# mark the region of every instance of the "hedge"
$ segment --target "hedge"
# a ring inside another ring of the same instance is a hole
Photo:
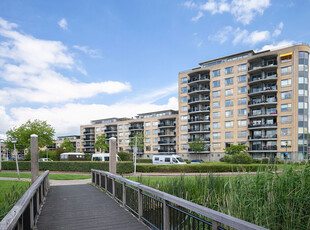
[[[152,159],[137,159],[137,163],[152,163]]]
[[[268,168],[274,168],[276,171],[277,167],[272,165],[250,164],[252,165],[246,164],[222,165],[218,165],[196,164],[188,164],[186,165],[137,165],[137,172],[163,172],[167,173],[171,172],[171,173],[175,172],[186,173],[203,173],[208,172],[206,173],[225,172],[244,172],[242,171],[251,172],[255,172],[259,170],[264,170]]]
[[[105,171],[109,171],[109,163],[107,162],[100,162],[78,161],[54,161],[52,162],[39,162],[39,170],[46,171],[44,170],[57,171],[63,171],[86,172],[90,172],[92,168],[93,169],[101,170]],[[117,173],[121,174],[132,173],[133,171],[133,163],[131,162],[118,162],[117,165]],[[2,162],[2,169],[5,170],[16,170],[16,163],[13,161],[8,161],[10,162],[4,161],[6,162]],[[31,169],[31,162],[27,161],[21,161],[19,162],[18,162],[20,171],[21,170],[26,170],[30,171]]]

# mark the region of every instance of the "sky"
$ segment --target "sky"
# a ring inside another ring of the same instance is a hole
[[[177,85],[179,72],[196,67],[201,62],[231,54],[248,50],[261,50],[277,48],[302,42],[310,44],[310,0],[218,0],[185,1],[179,0],[98,0],[86,1],[80,0],[54,1],[28,0],[0,0],[0,138],[5,138],[6,131],[27,121],[37,119],[46,121],[55,128],[56,136],[79,134],[79,125],[88,124],[93,120],[114,117],[132,117],[139,113],[170,109],[178,109],[178,90]]]

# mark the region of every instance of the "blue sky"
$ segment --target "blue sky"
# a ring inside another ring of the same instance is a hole
[[[91,120],[112,117],[133,116],[138,113],[167,109],[177,109],[177,84],[178,72],[195,67],[199,62],[251,49],[256,50],[275,48],[299,42],[310,43],[310,27],[309,23],[310,7],[310,0],[283,1],[265,0],[178,1],[174,0],[90,1],[33,1],[1,0],[0,5],[0,139],[9,128],[19,125],[30,119],[47,120],[56,130],[57,135],[79,134],[79,125],[86,124]]]

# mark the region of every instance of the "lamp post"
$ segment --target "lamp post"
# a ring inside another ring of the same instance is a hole
[[[18,155],[16,150],[16,146],[15,145],[17,141],[16,139],[11,139],[12,144],[13,142],[14,147],[14,151],[16,155],[16,167],[19,181],[20,179],[20,177],[18,163],[18,159],[17,161]]]
[[[2,151],[1,147],[3,146],[1,146],[4,142],[3,143],[3,139],[0,139],[0,173],[2,169]]]

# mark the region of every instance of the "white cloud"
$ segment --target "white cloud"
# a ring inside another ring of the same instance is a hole
[[[278,37],[281,33],[284,26],[283,22],[280,22],[276,29],[274,31],[272,35],[274,37]]]
[[[211,35],[207,38],[209,38],[209,40],[217,41],[221,44],[222,44],[228,40],[231,35],[231,34],[233,30],[234,29],[230,26],[226,26],[223,30],[218,31],[218,32],[214,34],[216,35]]]
[[[240,22],[245,25],[250,23],[256,15],[262,15],[267,8],[271,5],[269,0],[232,0],[229,2],[226,0],[214,1],[216,0],[209,0],[202,4],[198,4],[192,1],[186,2],[184,4],[185,7],[190,8],[195,8],[199,10],[206,11],[210,12],[212,15],[217,14],[229,13],[233,15],[236,21]]]
[[[74,45],[73,48],[78,50],[88,55],[93,58],[102,58],[100,54],[99,50],[91,49],[86,46],[82,46]]]
[[[191,20],[196,22],[197,21],[203,16],[203,13],[200,11],[199,11],[197,16],[193,17]]]
[[[0,104],[8,104],[16,102],[37,102],[41,103],[56,102],[63,102],[70,101],[81,98],[89,98],[101,93],[112,94],[130,90],[130,84],[126,82],[109,81],[92,83],[86,83],[78,81],[73,78],[69,78],[62,75],[58,70],[61,69],[67,69],[71,70],[76,69],[85,74],[87,73],[81,66],[77,64],[72,55],[68,51],[67,47],[58,41],[50,41],[37,39],[29,35],[21,33],[15,30],[16,26],[0,18],[0,35],[7,40],[0,43],[0,77],[11,85],[4,88],[0,88]]]
[[[268,45],[264,45],[260,50],[257,51],[271,50],[274,50],[283,48],[294,45],[295,41],[290,41],[284,40],[276,43],[273,43]]]
[[[62,18],[59,22],[58,20],[58,25],[64,30],[68,30],[68,26],[67,22],[65,18]]]
[[[2,133],[4,134],[8,129],[9,131],[9,129],[13,123],[13,121],[10,117],[6,112],[6,110],[4,106],[0,106],[0,119],[1,117],[0,122],[0,139],[3,139],[3,135],[2,137],[1,134]]]

